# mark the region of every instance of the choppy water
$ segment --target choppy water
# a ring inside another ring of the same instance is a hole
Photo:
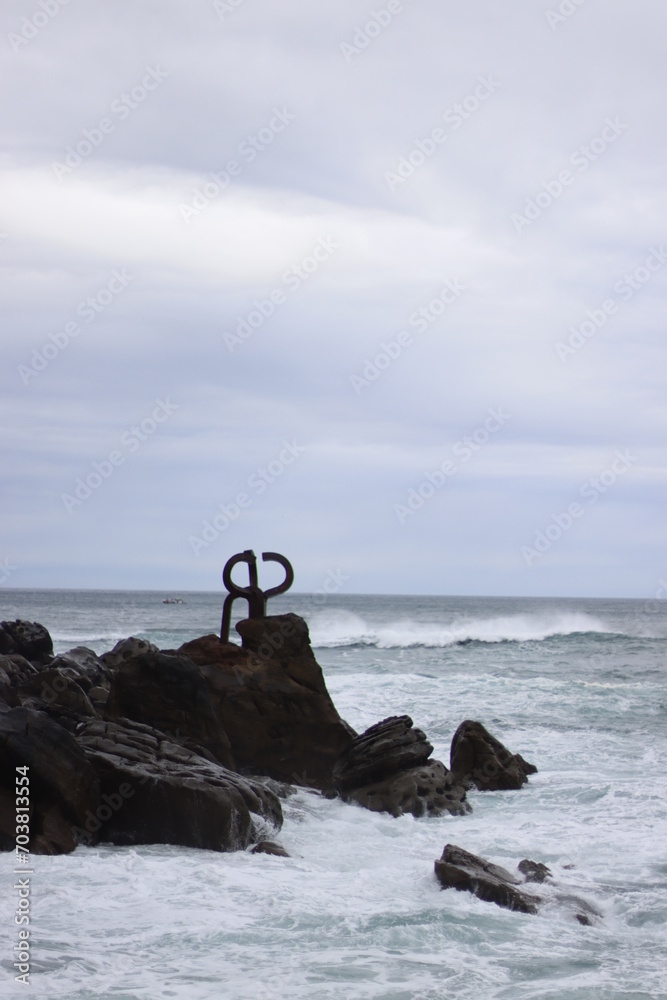
[[[32,981],[29,991],[13,984],[10,953],[15,938],[9,857],[2,858],[2,922],[0,929],[1,996],[96,998],[225,998],[339,998],[385,1000],[460,998],[519,1000],[606,1000],[667,997],[667,781],[666,602],[459,598],[331,597],[324,605],[309,596],[289,594],[272,602],[271,610],[304,613],[334,701],[342,715],[358,730],[390,714],[408,712],[447,763],[452,732],[463,718],[478,718],[511,748],[538,764],[539,772],[521,792],[471,793],[472,816],[434,819],[390,818],[301,791],[285,803],[285,824],[279,838],[293,856],[289,860],[241,852],[227,855],[168,847],[78,849],[73,856],[33,859]],[[221,596],[183,593],[184,605],[162,605],[163,593],[3,592],[0,617],[38,619],[50,629],[58,651],[83,643],[101,652],[128,634],[142,635],[166,649],[219,627]],[[449,841],[511,868],[524,856],[547,863],[565,890],[581,895],[604,914],[598,926],[580,927],[564,907],[551,903],[536,917],[506,911],[462,893],[439,890],[432,864]]]

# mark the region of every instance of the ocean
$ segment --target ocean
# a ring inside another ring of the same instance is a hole
[[[434,756],[448,764],[450,739],[462,719],[475,719],[540,769],[519,792],[469,792],[473,813],[463,817],[393,819],[301,789],[283,803],[285,824],[276,838],[292,855],[288,859],[245,852],[222,854],[167,846],[78,848],[71,856],[33,858],[31,909],[31,981],[29,989],[13,983],[13,859],[2,855],[1,997],[137,1000],[297,1000],[439,1000],[452,997],[479,1000],[638,1000],[667,998],[667,667],[667,601],[565,599],[301,595],[291,592],[269,602],[269,613],[294,611],[305,616],[328,687],[340,714],[359,731],[389,715],[408,713],[434,744]],[[50,630],[57,652],[82,644],[102,653],[127,635],[141,636],[166,649],[219,628],[223,594],[190,593],[4,590],[0,594],[0,618],[38,620]],[[440,890],[432,866],[449,842],[513,870],[523,857],[547,863],[562,891],[582,897],[603,914],[593,926],[580,926],[567,908],[550,901],[536,917],[508,911],[454,890]],[[166,596],[181,597],[183,604],[162,604]]]

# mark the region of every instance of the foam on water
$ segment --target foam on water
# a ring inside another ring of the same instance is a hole
[[[313,637],[355,640],[318,651],[334,703],[358,731],[388,715],[408,712],[434,743],[434,756],[448,762],[452,733],[463,718],[478,718],[508,746],[536,763],[540,770],[520,792],[471,793],[472,815],[434,819],[392,818],[301,790],[284,802],[285,824],[278,838],[293,856],[287,859],[241,852],[227,855],[161,846],[79,849],[71,856],[33,858],[32,907],[33,974],[29,994],[35,998],[183,1000],[329,1000],[611,1000],[667,997],[664,945],[667,920],[667,823],[665,642],[638,636],[665,634],[664,626],[632,604],[527,608],[497,601],[452,602],[444,608],[422,599],[354,603],[350,598],[342,614],[310,615]],[[551,867],[561,892],[581,897],[603,914],[598,924],[583,928],[549,886],[532,887],[546,902],[538,917],[505,911],[464,893],[440,890],[432,866],[449,841],[512,869],[526,856]],[[20,996],[11,979],[12,891],[0,895],[0,996]],[[117,622],[99,610],[90,620],[90,634],[115,634]],[[209,632],[202,608],[183,631]],[[166,628],[166,612],[144,633],[154,641]],[[475,641],[467,646],[445,641],[445,627]],[[11,860],[1,856],[2,880],[11,885]],[[365,634],[374,644],[358,644]]]
[[[443,624],[419,622],[406,618],[394,624],[374,627],[358,615],[341,610],[316,613],[311,616],[309,622],[313,645],[320,648],[346,646],[374,646],[381,649],[417,647],[421,646],[434,648],[474,641],[491,643],[540,641],[553,636],[564,636],[582,633],[609,634],[609,628],[587,613],[547,614],[522,614],[485,618],[464,619]]]

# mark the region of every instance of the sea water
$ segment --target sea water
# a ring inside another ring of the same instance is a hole
[[[14,983],[11,955],[16,939],[13,858],[1,856],[0,997],[225,1000],[295,998],[530,1000],[634,1000],[667,997],[667,698],[666,694],[667,602],[559,599],[313,596],[288,593],[270,603],[272,613],[295,611],[307,618],[315,651],[338,711],[358,732],[391,714],[408,713],[434,744],[434,756],[448,763],[450,739],[462,719],[478,719],[510,748],[540,768],[520,791],[469,793],[470,816],[418,819],[377,814],[301,789],[283,803],[285,823],[277,837],[291,857],[198,851],[168,846],[78,848],[71,856],[32,858],[30,988]],[[184,604],[163,604],[162,592],[5,591],[1,594],[0,617],[37,619],[50,629],[57,652],[81,644],[102,652],[126,635],[139,635],[166,649],[220,627],[221,595],[180,594]],[[439,888],[432,865],[451,842],[513,870],[523,857],[548,864],[561,891],[581,897],[603,915],[591,926],[581,926],[548,888],[535,886],[548,900],[537,917],[504,910],[466,894]]]

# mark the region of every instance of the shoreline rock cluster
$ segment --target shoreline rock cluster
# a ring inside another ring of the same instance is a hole
[[[0,851],[14,849],[13,775],[16,766],[30,767],[30,852],[48,854],[68,853],[80,845],[106,843],[121,845],[161,843],[223,851],[244,850],[281,855],[287,852],[271,840],[282,824],[281,802],[297,785],[395,816],[463,815],[471,810],[468,790],[519,789],[537,768],[507,749],[478,722],[466,720],[455,730],[449,766],[431,758],[433,746],[407,715],[391,716],[358,735],[338,714],[312,650],[306,621],[293,614],[243,620],[236,625],[243,645],[222,643],[216,635],[205,635],[174,650],[163,650],[132,636],[100,656],[83,646],[55,656],[50,635],[41,624],[24,621],[0,622]],[[435,869],[440,877],[450,863],[444,856]]]

